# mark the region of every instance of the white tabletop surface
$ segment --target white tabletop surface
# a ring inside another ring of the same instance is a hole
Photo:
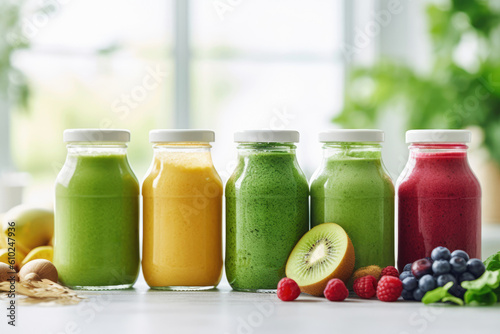
[[[35,333],[39,334],[84,333],[213,333],[221,334],[230,333],[246,334],[257,333],[411,333],[500,333],[500,306],[479,308],[444,306],[440,307],[426,306],[421,303],[400,301],[392,303],[385,303],[375,300],[348,299],[343,302],[330,302],[323,298],[318,298],[302,295],[295,302],[282,302],[274,295],[232,292],[224,283],[217,291],[201,292],[174,292],[152,291],[148,289],[144,282],[138,282],[135,289],[124,291],[81,293],[89,298],[76,306],[41,307],[37,306],[21,306],[18,310],[17,326],[13,328],[7,325],[5,316],[1,316],[0,333]]]
[[[100,292],[81,292],[88,298],[77,306],[17,306],[17,327],[8,326],[6,305],[2,304],[0,310],[0,334],[21,333],[51,334],[102,333],[215,333],[219,334],[300,333],[394,333],[401,334],[442,333],[500,333],[500,305],[489,307],[426,306],[421,303],[400,301],[392,303],[384,303],[377,300],[363,300],[350,298],[343,302],[330,302],[325,299],[303,295],[293,302],[281,302],[276,295],[232,292],[226,281],[222,282],[217,290],[204,292],[167,292],[150,290],[141,277],[132,290]],[[495,229],[483,235],[483,245],[498,250],[500,245],[499,238],[490,239],[500,228]]]

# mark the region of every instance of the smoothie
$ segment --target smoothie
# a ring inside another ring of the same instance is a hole
[[[273,146],[266,147],[257,145],[259,149],[240,152],[239,161],[235,171],[226,184],[226,272],[229,283],[235,290],[260,290],[275,289],[280,279],[285,276],[285,268],[288,257],[296,243],[309,230],[308,213],[308,185],[305,177],[297,163],[295,153],[275,151]]]
[[[164,150],[160,147],[156,149],[152,166],[143,184],[144,238],[142,267],[146,281],[150,287],[158,289],[172,289],[204,287],[211,288],[217,286],[221,279],[223,263],[222,254],[222,199],[223,191],[222,182],[213,165],[208,143],[206,152],[180,150],[181,152]]]
[[[399,235],[398,265],[400,269],[406,264],[421,258],[430,256],[432,249],[438,246],[444,246],[452,251],[458,249],[464,250],[473,258],[481,258],[481,192],[479,184],[468,163],[464,145],[460,146],[463,151],[442,151],[447,147],[441,144],[441,152],[413,152],[411,157],[412,165],[400,182],[398,189]],[[453,148],[458,146],[447,146]]]
[[[385,266],[394,265],[394,188],[390,177],[386,174],[381,161],[380,153],[374,153],[366,155],[350,157],[333,157],[327,158],[323,165],[318,171],[311,184],[311,223],[313,227],[322,223],[333,222],[343,227],[351,239],[355,250],[355,269],[366,266],[373,265]]]
[[[130,167],[125,154],[104,154],[76,155],[69,154],[65,165],[58,176],[56,188],[54,263],[58,269],[60,282],[71,287],[93,287],[130,286],[136,281],[139,271],[139,189],[138,182]]]

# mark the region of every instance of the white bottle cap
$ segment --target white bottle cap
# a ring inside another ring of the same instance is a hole
[[[245,130],[234,133],[234,141],[238,143],[246,142],[257,143],[295,143],[299,142],[300,135],[298,131],[290,130]]]
[[[384,142],[384,133],[382,130],[372,129],[335,129],[322,132],[319,135],[319,141],[322,142]]]
[[[63,142],[119,142],[130,142],[130,133],[128,130],[120,129],[68,129],[63,132]]]
[[[151,130],[149,134],[149,140],[151,143],[174,142],[215,142],[215,135],[214,131],[209,130],[189,129],[158,129],[156,130]]]
[[[411,130],[406,132],[406,142],[409,143],[469,143],[471,140],[471,131],[467,130]]]

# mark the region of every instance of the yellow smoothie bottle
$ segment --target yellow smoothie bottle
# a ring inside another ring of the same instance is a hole
[[[153,145],[154,153],[153,161],[142,186],[144,234],[142,266],[145,280],[152,289],[173,290],[201,290],[215,288],[221,280],[223,262],[222,257],[222,199],[223,191],[222,182],[214,167],[210,151],[211,147],[210,142],[214,142],[214,132],[206,130],[151,130],[150,141]]]

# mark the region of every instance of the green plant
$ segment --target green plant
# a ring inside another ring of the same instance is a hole
[[[430,71],[425,73],[417,71],[411,67],[391,59],[382,59],[373,66],[356,68],[351,73],[347,83],[344,109],[333,121],[346,127],[377,127],[381,118],[388,113],[399,113],[404,120],[407,129],[480,127],[484,133],[484,144],[493,159],[500,163],[500,56],[500,6],[493,1],[479,0],[464,1],[458,0],[451,0],[446,3],[430,3],[427,8],[430,35],[433,46],[433,62]],[[467,61],[457,55],[467,53]]]
[[[42,1],[38,3],[27,0],[11,0],[0,2],[0,31],[1,35],[0,42],[0,98],[11,102],[20,106],[20,110],[28,110],[28,106],[30,91],[27,77],[22,71],[15,67],[12,62],[13,56],[17,51],[30,48],[31,44],[30,36],[26,33],[31,29],[40,29],[36,25],[36,15],[40,14],[48,18],[57,11],[53,3],[49,1]],[[105,49],[103,53],[109,50]]]
[[[12,63],[12,55],[18,50],[30,47],[28,38],[23,38],[23,34],[21,22],[22,18],[22,9],[24,8],[26,1],[22,0],[18,1],[2,1],[0,4],[0,30],[1,34],[0,43],[0,99],[10,99],[13,103],[18,103],[25,107],[27,106],[29,91],[26,78],[23,73],[14,67]]]
[[[494,271],[496,270],[500,270],[500,251],[488,257],[486,261],[484,263],[487,271],[488,270]]]

